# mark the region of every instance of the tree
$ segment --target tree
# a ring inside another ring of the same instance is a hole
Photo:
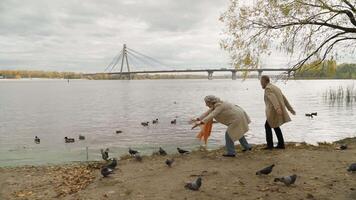
[[[270,55],[272,51],[279,50],[285,52],[292,58],[296,58],[297,61],[289,64],[290,69],[294,72],[308,61],[319,60],[319,64],[325,60],[332,60],[339,56],[336,51],[341,49],[343,54],[347,53],[351,55],[355,53],[356,41],[356,0],[256,0],[251,3],[247,3],[248,1],[231,0],[228,10],[223,13],[220,19],[225,25],[225,37],[221,42],[221,46],[230,53],[233,63],[236,67],[247,68],[257,68],[262,55]]]

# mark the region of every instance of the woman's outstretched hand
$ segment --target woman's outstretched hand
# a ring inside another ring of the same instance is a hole
[[[201,121],[195,121],[193,127],[191,128],[192,130],[198,126],[203,124],[203,122]]]

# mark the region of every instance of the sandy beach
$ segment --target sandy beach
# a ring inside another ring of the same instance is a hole
[[[127,156],[121,158],[114,174],[106,178],[102,177],[99,170],[104,162],[77,163],[51,166],[32,166],[5,168],[0,168],[0,200],[21,199],[47,199],[83,200],[90,199],[96,200],[115,199],[166,199],[242,199],[247,200],[251,199],[279,200],[286,199],[295,200],[304,199],[333,200],[356,199],[356,175],[345,171],[350,163],[356,162],[356,139],[346,139],[340,142],[348,144],[348,150],[338,150],[339,143],[327,144],[322,144],[315,146],[304,144],[288,143],[286,150],[276,150],[270,151],[262,150],[262,146],[255,146],[253,151],[243,153],[237,146],[238,154],[236,158],[226,158],[221,156],[224,150],[220,149],[211,151],[199,150],[187,155],[172,155],[162,156],[156,155],[144,157],[141,163]],[[288,187],[281,183],[274,183],[274,178],[293,174],[298,174],[296,184]],[[194,180],[201,175],[203,183],[199,191],[191,191],[184,188],[185,182]],[[275,167],[271,174],[257,177],[255,173],[262,168],[275,163]],[[171,168],[167,167],[164,162],[168,158],[175,158],[175,162]]]

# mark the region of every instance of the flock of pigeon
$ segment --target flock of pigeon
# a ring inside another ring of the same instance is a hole
[[[109,158],[109,150],[108,148],[104,149],[106,150],[102,149],[101,150],[102,159],[106,161],[107,162],[100,170],[101,173],[103,177],[107,177],[111,174],[113,174],[118,162],[116,158]],[[202,184],[202,179],[203,178],[199,177],[197,179],[191,182],[185,184],[184,188],[196,191],[199,190],[199,189]],[[129,148],[129,149],[128,153],[134,158],[141,163],[142,159],[142,158],[139,152],[139,151]],[[165,163],[168,167],[172,167],[173,163],[175,161],[173,157],[172,159],[167,159],[166,158]],[[166,151],[161,147],[160,147],[157,153],[159,155],[164,156],[168,155]],[[183,149],[178,147],[177,150],[181,155],[189,154],[191,152]]]
[[[144,122],[141,122],[141,125],[145,127],[148,127],[150,122],[148,121]],[[152,124],[158,124],[159,121],[157,117],[156,119],[152,120]],[[174,118],[173,121],[172,119],[170,123],[172,124],[176,124],[177,122],[176,118],[175,120]]]
[[[74,138],[64,137],[65,144],[66,143],[74,143],[75,141],[75,139]],[[34,141],[36,144],[40,144],[40,138],[37,136],[35,136]],[[85,136],[81,135],[79,135],[78,139],[81,140],[85,140]]]
[[[296,174],[292,174],[294,175],[279,177],[280,178],[276,178],[275,177],[274,182],[281,182],[285,184],[287,186],[289,186],[295,183],[296,179],[297,179],[297,175]],[[271,165],[260,170],[256,172],[256,175],[266,175],[270,174],[275,166],[273,163],[272,165]]]
[[[101,173],[103,177],[107,177],[111,174],[114,173],[114,169],[116,168],[118,162],[116,158],[109,158],[109,150],[108,148],[104,150],[102,148],[101,151],[102,159],[108,162],[101,168]],[[296,182],[297,176],[296,174],[291,174],[293,175],[278,177],[274,179],[274,182],[280,182],[288,186],[292,185]],[[198,178],[191,182],[186,183],[184,187],[185,188],[190,190],[197,191],[199,190],[202,184],[202,177],[199,176]],[[270,174],[275,166],[275,164],[266,167],[256,172],[256,175],[260,176],[262,175],[266,175]],[[129,148],[129,154],[138,161],[142,162],[142,158],[140,155],[139,151]],[[352,163],[348,168],[347,171],[352,172],[356,172],[356,163]],[[177,149],[178,153],[182,155],[188,154],[191,152],[178,147]],[[166,151],[162,148],[160,147],[157,153],[156,154],[163,156],[164,156],[168,155]],[[165,163],[168,167],[172,167],[173,163],[174,163],[174,159],[173,158],[171,159],[167,159],[166,158]],[[347,147],[345,144],[346,148],[345,147],[342,149],[346,149]]]

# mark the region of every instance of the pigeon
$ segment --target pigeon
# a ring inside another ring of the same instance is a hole
[[[136,150],[132,150],[134,149],[129,148],[129,154],[132,156],[138,153],[138,151]]]
[[[149,124],[149,122],[141,122],[141,125],[144,126],[148,126]]]
[[[313,118],[313,115],[312,114],[306,113],[305,116]]]
[[[107,148],[106,147],[105,152],[102,148],[101,151],[102,159],[106,161],[109,159],[109,149]]]
[[[101,175],[102,173],[103,177],[106,177],[113,173],[113,169],[107,167],[103,167],[101,170]]]
[[[343,145],[340,145],[339,149],[341,150],[345,150],[349,147],[345,144],[341,144]]]
[[[165,162],[167,166],[171,167],[172,163],[173,165],[174,159],[173,158],[171,159],[167,159]]]
[[[65,138],[65,143],[73,143],[76,141],[74,140],[76,139],[72,138],[65,137],[64,140]]]
[[[171,121],[171,124],[176,124],[177,120],[176,122],[176,119],[175,119]]]
[[[117,160],[118,159],[114,158],[110,160],[112,161],[110,163],[106,165],[106,167],[111,169],[115,169],[117,165]]]
[[[138,153],[137,153],[133,155],[136,160],[140,162],[142,161],[142,158],[140,154]]]
[[[317,116],[317,112],[314,112],[310,114],[313,116]]]
[[[153,119],[152,124],[157,124],[158,122],[158,118],[154,120]]]
[[[271,173],[273,168],[275,165],[273,164],[269,166],[264,168],[259,171],[256,172],[256,175],[263,175],[261,174],[266,175],[267,175]]]
[[[123,132],[120,130],[118,130],[117,129],[116,134],[119,134]]]
[[[159,150],[159,154],[163,156],[167,155],[166,151],[162,148],[160,146]]]
[[[85,140],[85,136],[81,135],[80,134],[78,139],[81,140]]]
[[[356,163],[352,163],[347,170],[347,171],[351,172],[355,172],[356,170]]]
[[[34,141],[36,144],[40,144],[40,138],[39,138],[36,136],[35,135]]]
[[[177,149],[180,154],[189,154],[190,152],[186,150],[182,149],[178,147]]]
[[[297,176],[298,175],[293,174],[295,175],[280,177],[282,178],[276,178],[275,177],[274,182],[281,182],[285,184],[286,186],[290,186],[290,185],[295,183]]]
[[[194,181],[189,183],[186,183],[185,188],[188,189],[195,191],[199,190],[200,186],[201,188],[202,183],[202,179],[203,178],[199,177]]]

